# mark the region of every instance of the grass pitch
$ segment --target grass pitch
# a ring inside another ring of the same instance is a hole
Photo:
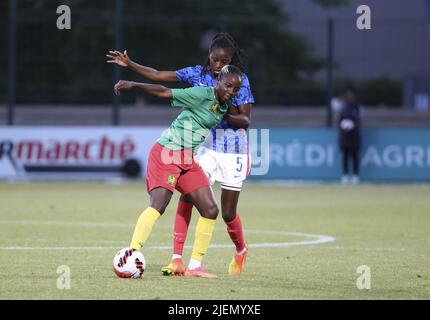
[[[226,300],[243,299],[430,299],[430,185],[362,185],[355,187],[343,187],[335,185],[303,186],[285,186],[270,184],[247,183],[241,195],[239,209],[250,251],[244,273],[239,277],[227,276],[227,268],[234,251],[222,220],[218,219],[210,248],[203,263],[207,269],[218,274],[220,279],[212,280],[161,276],[160,268],[170,261],[174,215],[178,194],[174,196],[166,212],[157,223],[143,251],[147,262],[144,280],[118,279],[112,271],[111,265],[114,254],[121,248],[128,246],[137,217],[149,202],[144,184],[62,183],[0,183],[0,299],[221,299]],[[356,271],[361,264],[370,267],[370,289],[357,289],[357,280],[361,274]],[[70,268],[71,289],[57,289],[57,281],[63,271],[57,268],[64,265]],[[197,215],[194,210],[186,245],[192,246]],[[192,250],[187,246],[184,256],[187,263]],[[214,189],[219,200],[219,188]]]

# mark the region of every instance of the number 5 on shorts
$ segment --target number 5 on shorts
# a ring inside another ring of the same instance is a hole
[[[237,173],[238,172],[241,172],[243,167],[243,165],[241,161],[242,159],[242,157],[237,157],[237,162],[238,168],[236,168]]]

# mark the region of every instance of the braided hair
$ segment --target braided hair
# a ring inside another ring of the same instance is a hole
[[[237,75],[240,81],[242,81],[242,71],[237,67],[233,65],[225,65],[221,70],[219,75],[218,78],[220,80],[225,76],[228,74]]]
[[[237,67],[243,72],[245,72],[245,62],[244,64],[245,55],[243,51],[237,44],[234,40],[232,36],[227,33],[221,32],[214,35],[211,42],[209,49],[209,54],[207,58],[205,64],[204,62],[202,73],[208,73],[209,71],[210,60],[209,56],[214,50],[218,49],[222,49],[227,51],[232,58],[230,64]]]

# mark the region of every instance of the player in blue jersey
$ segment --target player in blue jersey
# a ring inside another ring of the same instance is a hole
[[[254,101],[247,76],[243,72],[242,79],[242,85],[237,95],[232,101],[233,106],[232,110],[216,128],[212,129],[211,133],[197,151],[195,159],[208,176],[211,183],[218,181],[222,189],[221,199],[222,215],[227,226],[227,230],[231,239],[235,245],[236,251],[229,266],[228,274],[233,275],[239,275],[243,269],[248,251],[244,238],[242,224],[237,209],[238,200],[243,183],[249,173],[250,163],[246,130],[250,124],[250,116],[252,105]],[[234,65],[244,72],[243,52],[228,33],[217,33],[213,38],[209,50],[209,54],[205,64],[185,68],[175,71],[161,71],[135,63],[128,57],[127,52],[109,51],[107,63],[114,63],[127,68],[150,80],[170,82],[178,81],[187,83],[191,86],[214,86],[218,75],[223,66],[229,64]],[[174,252],[171,263],[162,269],[163,275],[182,275],[184,271],[182,259],[183,248],[187,233],[192,211],[193,205],[187,196],[182,195],[179,201],[175,220],[174,233]],[[189,268],[193,268],[194,261],[191,260]]]

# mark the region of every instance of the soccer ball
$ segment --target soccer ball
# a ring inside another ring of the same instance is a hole
[[[143,254],[139,251],[135,249],[131,248],[123,248],[117,252],[113,260],[113,269],[115,273],[118,277],[125,278],[143,278],[146,265],[145,259]]]
[[[348,119],[345,119],[340,122],[340,128],[345,131],[350,131],[354,129],[354,123],[353,121]]]

